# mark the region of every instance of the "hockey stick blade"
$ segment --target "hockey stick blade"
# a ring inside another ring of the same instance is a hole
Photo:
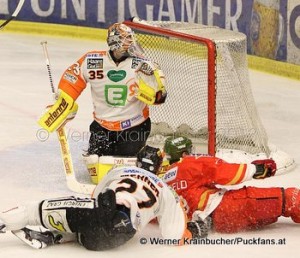
[[[25,0],[20,0],[15,10],[10,18],[5,21],[5,22],[0,25],[0,30],[1,30],[11,21],[16,18],[20,11],[23,6],[23,5],[25,2]]]
[[[68,142],[64,128],[61,128],[57,130],[57,134],[60,146],[61,153],[62,159],[64,166],[64,170],[68,187],[71,191],[83,194],[90,195],[92,194],[95,188],[95,185],[91,184],[86,184],[78,182],[75,176],[75,173],[73,165],[72,158]]]

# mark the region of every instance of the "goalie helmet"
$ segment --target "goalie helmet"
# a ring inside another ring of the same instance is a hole
[[[131,28],[121,23],[115,23],[108,28],[107,43],[110,48],[111,52],[116,50],[124,54],[126,53],[131,56],[138,56],[143,55],[143,51],[139,44],[136,42],[135,38],[134,33]]]
[[[168,137],[165,141],[164,147],[164,151],[166,154],[168,160],[169,158],[170,163],[175,163],[173,162],[179,161],[182,156],[183,153],[190,154],[192,150],[192,141],[188,138],[183,136],[179,137],[175,137],[171,136],[172,137]]]
[[[146,145],[138,152],[137,157],[137,167],[142,168],[155,174],[156,174],[161,166],[163,160],[163,156],[162,153],[159,148],[156,148]]]

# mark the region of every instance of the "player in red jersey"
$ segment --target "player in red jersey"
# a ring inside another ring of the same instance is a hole
[[[205,220],[215,231],[225,233],[232,233],[252,229],[256,229],[269,224],[276,222],[280,216],[291,217],[294,222],[300,223],[300,190],[296,188],[288,188],[276,187],[262,188],[241,186],[240,188],[230,191],[228,186],[237,185],[248,180],[255,179],[264,179],[275,175],[276,171],[276,164],[273,160],[269,159],[253,161],[251,164],[234,164],[228,163],[221,159],[209,156],[200,156],[190,155],[192,143],[187,137],[180,137],[178,138],[168,138],[165,145],[164,150],[172,162],[166,173],[162,177],[163,181],[170,185],[186,202],[189,219]]]

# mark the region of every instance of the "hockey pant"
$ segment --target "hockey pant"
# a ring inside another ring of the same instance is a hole
[[[150,118],[149,118],[139,125],[122,131],[111,131],[101,126],[97,121],[93,121],[90,126],[90,131],[91,135],[89,141],[89,145],[88,154],[96,154],[99,156],[105,155],[120,156],[135,156],[138,152],[145,144],[150,133],[151,127],[151,122]]]
[[[262,227],[276,222],[280,216],[291,217],[294,222],[300,223],[300,204],[299,189],[295,188],[289,188],[285,189],[281,188],[267,188],[245,187],[238,190],[233,190],[226,192],[220,204],[214,211],[212,215],[213,223],[215,231],[223,233],[233,233],[247,230],[258,229]]]

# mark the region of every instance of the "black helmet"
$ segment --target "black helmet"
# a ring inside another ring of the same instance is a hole
[[[157,148],[146,145],[138,152],[137,157],[137,167],[139,167],[151,172],[155,174],[157,173],[161,165],[163,160],[163,156],[162,153],[159,148]]]

